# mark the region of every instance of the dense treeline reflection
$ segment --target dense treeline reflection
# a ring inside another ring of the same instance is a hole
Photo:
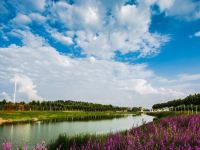
[[[17,103],[8,102],[5,100],[1,101],[0,102],[0,110],[12,110],[17,111],[15,110],[28,111],[125,111],[130,110],[126,107],[120,107],[109,105],[105,105],[93,103],[76,101],[67,100],[67,101],[60,100],[54,101],[41,101],[43,102],[37,101],[32,101],[28,103],[23,102]]]
[[[43,122],[52,122],[67,121],[82,121],[97,120],[103,120],[107,119],[120,118],[125,116],[123,115],[115,115],[111,116],[113,115],[110,115],[106,116],[91,116],[77,117],[72,117],[60,118],[48,120],[44,120]]]
[[[29,120],[22,121],[8,122],[7,122],[2,125],[17,124],[32,123],[38,123],[36,122],[47,123],[54,123],[66,121],[89,121],[94,120],[92,121],[103,120],[107,120],[121,118],[128,116],[124,114],[114,114],[112,115],[103,115],[99,116],[101,115],[85,116],[77,116],[71,117],[67,116],[64,118],[56,118],[44,120],[37,120],[39,121]]]

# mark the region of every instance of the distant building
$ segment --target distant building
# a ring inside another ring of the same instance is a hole
[[[157,112],[170,111],[170,108],[166,107],[162,108],[156,109],[153,109],[153,111]]]
[[[166,108],[162,108],[162,111],[170,111],[168,107],[164,107]]]
[[[18,111],[24,111],[25,109],[24,110],[24,106],[25,105],[22,104],[18,105]]]
[[[142,108],[141,106],[141,112],[150,112],[150,110],[146,108]]]

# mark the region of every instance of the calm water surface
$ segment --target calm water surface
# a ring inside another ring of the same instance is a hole
[[[35,123],[15,124],[3,125],[0,126],[0,143],[2,143],[4,139],[8,139],[12,141],[14,147],[23,145],[25,142],[28,146],[28,148],[32,148],[36,143],[39,143],[44,140],[48,143],[49,142],[57,138],[59,134],[64,134],[64,133],[70,136],[73,136],[79,134],[87,134],[85,133],[94,134],[99,134],[113,132],[122,131],[128,129],[129,129],[134,126],[138,126],[144,123],[145,122],[149,122],[153,120],[153,117],[145,115],[138,116],[134,116],[130,115],[122,118],[117,118],[108,120],[88,121],[74,121],[57,122],[43,123],[39,122]]]

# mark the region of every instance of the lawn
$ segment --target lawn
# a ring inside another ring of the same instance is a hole
[[[114,112],[110,111],[104,112],[93,112],[75,111],[27,111],[21,112],[17,111],[11,112],[1,111],[0,114],[1,122],[14,122],[33,121],[39,121],[37,120],[44,121],[58,121],[67,120],[71,121],[76,120],[93,120],[104,119],[108,119],[116,117],[121,117],[124,115],[129,114],[131,113],[121,112]]]

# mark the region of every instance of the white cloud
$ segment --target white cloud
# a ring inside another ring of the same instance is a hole
[[[63,44],[68,45],[72,45],[73,43],[72,37],[71,37],[67,35],[63,35],[65,34],[55,31],[57,30],[49,29],[48,31],[54,39],[55,39]]]
[[[26,15],[20,13],[18,14],[17,15],[13,20],[12,18],[12,22],[18,25],[25,25],[31,23],[32,20]]]
[[[134,81],[135,85],[134,90],[141,94],[145,93],[148,94],[155,94],[159,91],[158,90],[154,88],[149,84],[148,84],[146,80],[142,79],[136,79],[138,80]]]
[[[16,9],[17,10],[20,12],[29,12],[34,11],[43,12],[45,9],[46,4],[46,0],[11,0],[13,1],[9,1],[7,2],[14,6]]]
[[[184,19],[189,20],[199,19],[200,17],[199,13],[200,3],[199,1],[185,0],[157,0],[157,4],[158,4],[161,10],[161,11],[165,11],[167,16],[174,16],[180,19]]]
[[[200,37],[200,31],[199,31],[195,33],[194,36],[199,37]]]
[[[184,9],[189,0],[184,1],[176,11],[175,8],[180,2],[179,0],[142,0],[137,3],[132,5],[128,4],[124,5],[125,1],[90,0],[86,1],[82,0],[76,1],[71,5],[64,1],[52,2],[52,5],[48,5],[50,13],[42,13],[44,16],[39,13],[44,11],[46,5],[45,0],[39,1],[40,0],[32,1],[28,0],[23,3],[14,0],[18,14],[13,20],[18,25],[8,34],[22,39],[22,46],[13,44],[7,47],[0,48],[0,96],[8,97],[13,91],[13,86],[10,82],[15,74],[18,81],[18,99],[37,99],[46,98],[50,100],[61,99],[65,99],[82,100],[94,102],[128,106],[137,105],[149,106],[157,102],[168,100],[173,98],[182,97],[190,93],[200,90],[200,86],[196,83],[188,83],[191,81],[195,81],[199,80],[199,75],[182,75],[178,76],[173,80],[169,80],[163,77],[158,76],[149,68],[147,64],[133,64],[131,65],[120,62],[116,62],[111,59],[115,54],[116,49],[123,54],[130,52],[138,52],[140,57],[152,56],[158,54],[160,47],[169,41],[169,36],[156,33],[150,33],[150,29],[152,13],[151,6],[155,4],[159,5],[161,11],[165,11],[166,15],[179,17],[198,16],[198,12],[193,13],[192,9],[198,7],[188,3],[188,8]],[[28,25],[32,21],[51,23],[44,26],[47,32],[56,40],[64,44],[81,48],[87,56],[86,58],[71,58],[61,54],[54,48],[50,46],[44,38],[30,32]],[[58,25],[62,25],[59,29],[55,29],[49,25]],[[20,25],[25,26],[24,31],[20,30]],[[31,8],[27,9],[27,5]]]
[[[137,30],[142,30],[142,32],[147,32],[149,27],[148,25],[150,24],[151,20],[151,14],[150,10],[147,5],[145,7],[141,4],[139,5],[124,5],[116,6],[115,10],[114,11],[114,16],[115,16],[117,20],[117,24],[120,26],[124,26],[132,30],[136,29]],[[130,19],[130,15],[132,18],[134,19]]]
[[[15,29],[11,31],[10,34],[11,35],[22,39],[23,44],[33,48],[39,47],[47,44],[48,45],[45,41],[46,40],[37,35],[33,35],[32,33],[25,31],[23,31],[19,29]],[[12,46],[16,47],[15,45]]]
[[[38,13],[30,13],[29,15],[31,19],[38,22],[38,23],[42,23],[46,21],[46,18],[40,14]]]
[[[200,80],[200,74],[182,74],[180,75],[179,76],[180,80],[183,81],[193,81]]]
[[[162,11],[170,9],[174,4],[174,2],[177,0],[157,0],[157,2],[161,10]]]
[[[198,11],[194,14],[194,18],[196,19],[200,19],[200,10]]]
[[[3,91],[3,92],[0,93],[0,99],[3,100],[4,99],[10,101],[12,100],[8,93]]]
[[[94,29],[101,28],[102,26],[102,19],[103,19],[101,15],[103,13],[105,13],[102,6],[101,7],[101,3],[97,1],[77,1],[75,5],[71,5],[66,2],[62,1],[59,1],[53,5],[53,13],[58,16],[65,25],[67,25],[68,28],[73,29],[86,29],[84,28]],[[103,9],[100,9],[101,8]]]
[[[54,3],[52,13],[55,18],[59,17],[59,18],[65,25],[69,30],[74,31],[76,37],[75,39],[76,45],[83,49],[84,53],[90,56],[94,56],[103,59],[110,59],[115,55],[115,51],[118,50],[123,53],[134,52],[138,52],[142,54],[140,56],[144,57],[148,55],[154,55],[159,53],[159,48],[165,43],[169,40],[168,36],[164,36],[157,33],[150,33],[149,29],[151,22],[151,5],[144,4],[142,0],[138,5],[125,5],[124,6],[125,2],[115,2],[111,7],[109,2],[99,1],[75,1],[72,5],[67,3],[63,1],[58,1],[60,2]]]
[[[37,91],[35,90],[36,86],[37,85],[34,85],[31,79],[27,76],[20,74],[15,74],[15,75],[10,81],[13,83],[17,82],[16,83],[18,88],[18,92],[23,93],[27,95],[28,99],[40,100],[42,99],[41,97],[37,95]]]
[[[28,4],[28,1],[29,1],[31,6],[32,3],[32,6],[30,7],[32,7],[37,10],[41,12],[44,11],[46,3],[46,0],[33,0],[35,1],[32,0],[26,0]]]
[[[182,92],[166,86],[158,80],[154,81],[151,79],[156,79],[157,77],[152,70],[148,69],[148,66],[144,64],[140,64],[130,65],[119,62],[115,62],[111,60],[100,60],[93,57],[78,59],[73,59],[60,54],[52,47],[47,44],[44,39],[27,31],[18,31],[23,39],[25,45],[21,46],[12,45],[6,48],[0,48],[0,83],[2,83],[2,87],[9,86],[8,91],[12,91],[13,87],[13,84],[10,84],[10,79],[13,79],[13,75],[17,74],[18,83],[19,88],[18,99],[26,99],[26,95],[30,99],[41,98],[41,97],[52,100],[59,99],[63,99],[84,100],[94,102],[128,106],[135,105],[144,105],[149,106],[157,100],[182,96]],[[34,39],[34,43],[30,44],[29,38]]]

